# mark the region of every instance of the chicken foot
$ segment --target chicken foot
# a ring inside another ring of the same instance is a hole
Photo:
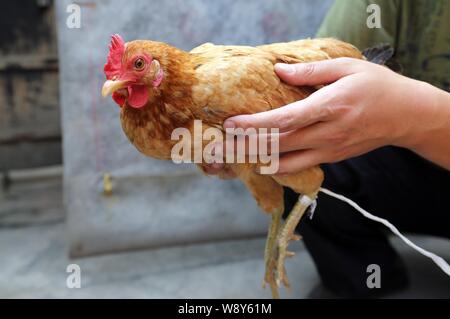
[[[230,168],[244,183],[257,201],[259,205],[263,210],[271,215],[271,222],[268,233],[265,249],[265,264],[264,285],[269,284],[273,298],[279,298],[279,289],[281,282],[285,287],[289,288],[289,284],[284,265],[286,257],[294,256],[292,252],[287,251],[288,243],[292,240],[300,240],[299,236],[295,235],[295,229],[304,213],[316,198],[318,191],[323,180],[323,173],[319,167],[309,169],[295,174],[284,176],[273,176],[257,174],[251,165],[247,164],[234,164]],[[299,194],[306,194],[301,196],[284,223],[282,223],[282,216],[284,209],[283,186],[289,187]]]
[[[280,228],[282,216],[283,211],[272,213],[272,217],[266,242],[265,252],[264,256],[265,260],[265,273],[263,285],[263,289],[265,287],[266,283],[270,286],[273,299],[279,299],[279,295],[278,286],[276,282],[275,270],[276,270],[278,250],[276,248],[277,238]]]
[[[308,208],[313,203],[317,193],[310,197],[306,195],[300,195],[298,201],[290,213],[284,224],[281,226],[281,219],[282,213],[273,213],[266,244],[265,253],[265,274],[263,288],[267,282],[271,289],[272,296],[275,300],[279,298],[279,287],[283,284],[286,288],[290,288],[290,284],[286,273],[285,264],[285,258],[294,256],[294,253],[287,250],[288,245],[290,241],[297,241],[301,239],[301,236],[295,234],[295,230],[302,217]]]
[[[297,241],[301,239],[300,236],[295,234],[295,230],[305,212],[315,199],[317,195],[317,192],[311,196],[305,195],[300,195],[298,201],[291,211],[284,224],[279,231],[277,238],[277,245],[276,249],[277,251],[276,268],[274,272],[276,275],[275,279],[278,288],[281,283],[288,289],[290,286],[286,272],[285,265],[285,261],[286,257],[292,257],[296,254],[287,250],[288,245],[290,241]]]

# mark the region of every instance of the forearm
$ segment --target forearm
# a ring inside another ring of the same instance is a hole
[[[406,147],[421,156],[450,171],[450,93],[444,91],[420,81],[416,91],[412,93],[416,99],[415,112],[413,112],[414,120],[410,132],[403,141],[400,146]]]

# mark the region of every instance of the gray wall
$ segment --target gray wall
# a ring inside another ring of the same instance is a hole
[[[204,42],[253,45],[304,38],[313,35],[331,1],[261,1],[257,0],[223,1],[191,0],[161,1],[128,0],[78,1],[82,9],[82,29],[69,29],[66,25],[66,6],[72,1],[64,0],[56,3],[59,36],[60,82],[64,144],[65,203],[68,214],[68,234],[74,256],[120,250],[261,235],[266,232],[267,217],[260,213],[254,201],[241,184],[235,181],[222,181],[202,176],[192,166],[180,166],[143,157],[130,144],[121,130],[118,117],[119,110],[110,99],[101,99],[100,91],[104,78],[102,71],[110,35],[119,32],[126,41],[138,38],[164,41],[184,49],[190,49]],[[112,196],[107,197],[102,194],[102,175],[111,172],[114,185]]]

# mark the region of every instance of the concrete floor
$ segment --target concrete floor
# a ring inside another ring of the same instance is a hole
[[[12,184],[3,182],[0,191],[0,298],[270,298],[270,291],[262,289],[264,238],[259,238],[175,247],[153,250],[146,250],[72,260],[68,259],[68,245],[61,196],[61,179],[58,169],[50,169],[44,173],[51,178],[43,179],[39,174],[33,183],[29,175],[11,174]],[[393,243],[405,259],[411,278],[411,285],[409,289],[388,297],[395,298],[450,298],[450,279],[428,259],[420,255],[394,238]],[[300,242],[292,244],[290,248],[297,252],[296,257],[287,261],[287,269],[293,288],[290,294],[283,290],[282,298],[306,298],[320,282],[317,273],[310,257]],[[427,237],[409,236],[414,242],[450,260],[450,241]],[[66,287],[67,265],[77,263],[81,269],[81,289],[70,289]]]
[[[262,254],[265,240],[261,238],[142,251],[72,260],[67,259],[67,247],[64,224],[60,222],[51,224],[4,229],[0,229],[0,298],[270,298],[270,291],[261,289],[261,279],[263,275],[263,265]],[[428,259],[417,254],[396,240],[396,245],[405,259],[412,277],[412,285],[410,289],[389,297],[396,298],[450,298],[450,280]],[[301,244],[295,244],[297,256],[286,264],[294,290],[289,294],[283,291],[283,298],[305,298],[318,283],[318,277],[308,253],[303,248]],[[431,249],[448,260],[450,256],[449,241],[419,237],[412,237],[415,242]],[[66,266],[76,262],[81,268],[81,289],[66,288]]]
[[[264,239],[255,239],[167,248],[158,250],[141,251],[72,260],[67,259],[67,247],[64,237],[64,224],[49,225],[5,230],[0,231],[0,258],[3,262],[0,272],[0,297],[13,298],[91,298],[96,297],[107,298],[270,298],[269,290],[261,290],[261,281],[263,274],[263,264],[262,255],[264,247]],[[300,252],[299,258],[288,263],[288,273],[299,280],[294,287],[291,297],[303,297],[317,283],[317,275],[312,271],[313,267],[310,259],[304,252]],[[67,289],[66,284],[66,266],[76,262],[81,268],[81,289]]]

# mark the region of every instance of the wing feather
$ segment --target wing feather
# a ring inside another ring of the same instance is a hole
[[[344,56],[358,58],[362,57],[361,53],[352,45],[333,39],[314,39],[264,45],[258,47],[215,45],[211,43],[206,43],[192,50],[191,54],[198,56],[204,62],[195,70],[199,83],[192,88],[193,99],[196,104],[193,111],[196,117],[202,119],[212,125],[220,126],[226,118],[236,115],[262,112],[273,109],[306,97],[315,90],[310,87],[294,87],[280,81],[274,70],[274,64],[279,62],[294,63],[316,61]]]

